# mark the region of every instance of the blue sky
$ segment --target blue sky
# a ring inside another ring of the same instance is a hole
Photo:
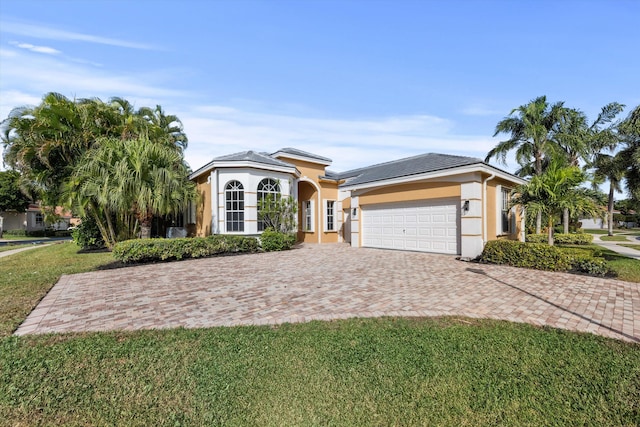
[[[159,105],[182,120],[190,141],[185,157],[194,170],[217,156],[245,150],[272,152],[289,145],[334,159],[332,170],[340,171],[427,152],[456,154],[483,158],[502,137],[492,137],[496,123],[514,108],[540,95],[582,110],[594,119],[602,105],[615,101],[628,105],[624,115],[640,102],[640,0],[589,1],[464,1],[354,0],[332,1],[213,1],[111,0],[59,1],[3,0],[0,4],[0,117],[4,119],[15,106],[38,103],[44,94],[53,90],[71,98],[98,97],[106,101],[113,96],[125,97],[138,107]],[[512,160],[503,168],[512,171],[518,167]]]

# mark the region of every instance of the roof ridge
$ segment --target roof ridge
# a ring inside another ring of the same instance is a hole
[[[406,161],[419,158],[424,157],[435,155],[439,156],[454,157],[477,160],[482,162],[482,159],[474,157],[465,156],[457,155],[453,155],[438,153],[425,153],[403,158],[399,159],[392,160],[372,165],[349,170],[341,172],[338,174],[343,175],[347,173],[370,169],[381,166],[387,166],[392,164]]]

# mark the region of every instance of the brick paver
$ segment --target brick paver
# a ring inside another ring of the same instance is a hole
[[[494,318],[593,333],[640,343],[640,284],[608,279],[463,262],[446,255],[354,248],[341,244],[331,245],[308,245],[286,252],[233,256],[148,265],[63,276],[49,293],[16,331],[17,335],[54,332],[124,330],[183,327],[187,328],[252,324],[256,325],[363,317],[392,316],[434,316],[457,315],[479,318]]]

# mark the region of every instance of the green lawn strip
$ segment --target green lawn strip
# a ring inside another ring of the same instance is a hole
[[[0,338],[0,417],[10,425],[223,425],[264,426],[301,425],[434,425],[467,426],[521,425],[637,425],[640,421],[640,346],[595,336],[499,321],[450,318],[436,319],[381,318],[309,323],[271,327],[245,327],[17,337]]]
[[[49,237],[43,237],[23,236],[17,236],[5,234],[3,236],[4,241],[5,240],[14,241],[29,240],[33,240],[46,241],[52,239]]]
[[[10,244],[12,243],[0,246],[0,252],[3,252],[11,250],[23,248],[28,247],[33,245],[29,244]]]
[[[78,254],[79,247],[73,243],[61,243],[26,251],[6,257],[0,259],[0,337],[10,335],[62,275],[89,271],[114,262],[110,253],[94,253]]]
[[[592,234],[600,234],[598,235],[604,234],[608,234],[608,230],[606,229],[585,229],[583,230],[585,233]],[[614,231],[615,233],[615,230]]]
[[[602,236],[599,238],[603,241],[628,241],[626,235],[616,235],[612,236]]]
[[[618,246],[621,246],[638,250],[640,250],[640,244],[634,244],[631,243],[627,244],[618,244]]]

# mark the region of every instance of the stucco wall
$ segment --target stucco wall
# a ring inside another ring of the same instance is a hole
[[[388,203],[441,198],[460,197],[460,183],[434,182],[432,183],[413,183],[390,186],[366,192],[359,197],[359,206],[373,204]]]
[[[199,198],[196,208],[196,236],[207,236],[211,234],[211,223],[212,219],[211,208],[211,184],[207,182],[209,174],[205,174],[196,178],[196,185]]]

